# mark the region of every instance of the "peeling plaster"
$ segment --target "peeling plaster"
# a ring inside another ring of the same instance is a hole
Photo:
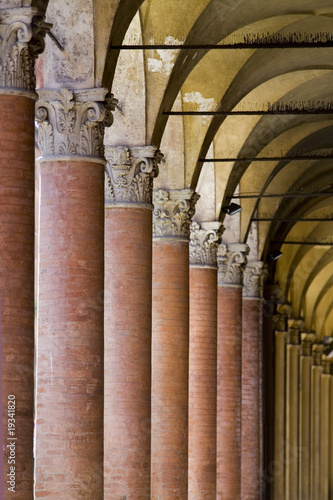
[[[210,111],[215,109],[216,107],[216,102],[214,98],[204,98],[200,92],[196,92],[194,91],[192,92],[188,92],[184,94],[183,98],[183,102],[193,104],[197,106],[197,110],[200,111]],[[208,116],[207,115],[203,115],[202,117],[202,121],[203,125],[206,125]]]
[[[165,49],[156,50],[159,56],[159,59],[153,58],[148,58],[148,70],[152,72],[157,72],[164,73],[168,76],[170,75],[177,55],[179,51],[174,49],[167,50]],[[165,37],[164,45],[179,45],[184,42],[180,41],[172,36]]]

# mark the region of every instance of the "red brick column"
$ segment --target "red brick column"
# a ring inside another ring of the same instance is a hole
[[[7,448],[4,453],[5,498],[32,498],[33,480],[33,455],[32,451],[33,433],[34,355],[34,103],[34,99],[22,96],[8,95],[0,95],[0,221],[0,300],[2,356],[3,424],[4,441]],[[8,440],[8,395],[15,397],[15,446],[12,451],[15,451],[15,493],[8,491],[7,475],[10,471]]]
[[[261,417],[260,400],[260,343],[262,299],[262,289],[261,282],[263,262],[248,262],[244,272],[244,280],[242,314],[242,414],[241,453],[242,457],[241,468],[241,500],[258,500],[260,496],[261,476],[260,449],[261,445],[260,434],[260,421]]]
[[[246,263],[247,245],[241,244],[220,245],[218,255],[218,332],[217,355],[217,496],[217,500],[239,500],[241,493],[241,347],[242,325],[242,280],[243,268]]]
[[[24,500],[32,498],[33,492],[33,427],[34,363],[34,107],[36,98],[34,74],[34,63],[36,55],[43,50],[42,33],[38,35],[39,48],[35,51],[37,39],[35,27],[32,28],[33,17],[37,14],[37,9],[30,7],[4,9],[0,7],[1,70],[0,75],[0,254],[0,319],[2,379],[2,405],[3,435],[5,447],[0,469],[1,484],[5,483],[4,493],[0,485],[0,497],[5,499]],[[42,22],[39,28],[47,28]]]
[[[194,222],[191,226],[190,261],[190,343],[189,366],[189,497],[193,500],[216,500],[216,427],[217,363],[217,268],[216,255],[221,233],[220,229],[221,223],[215,222],[198,224]]]
[[[107,168],[105,228],[105,324],[104,415],[104,494],[107,499],[125,498],[129,500],[150,499],[151,409],[151,319],[152,297],[152,193],[153,178],[157,175],[157,162],[161,156],[152,146],[129,148],[122,147],[106,148]],[[144,190],[139,189],[144,184]]]
[[[103,496],[103,302],[104,280],[104,161],[101,157],[105,122],[110,123],[107,109],[104,103],[106,89],[93,89],[73,92],[64,89],[60,91],[39,91],[40,99],[37,106],[37,117],[40,129],[40,141],[44,157],[41,161],[40,198],[40,236],[36,391],[37,397],[36,426],[36,445],[35,498],[72,500],[86,498],[102,500]]]
[[[301,338],[301,333],[304,326],[303,320],[299,319],[288,319],[288,338],[286,348],[286,446],[285,467],[286,473],[285,479],[286,483],[286,499],[299,498],[299,410],[300,388],[300,360],[301,348],[300,344]]]
[[[265,329],[266,347],[266,368],[265,373],[267,380],[265,378],[266,386],[265,402],[266,406],[266,422],[274,421],[273,433],[266,432],[266,447],[265,482],[266,491],[273,493],[275,498],[283,498],[285,494],[285,469],[286,461],[285,457],[286,449],[286,344],[288,340],[288,318],[291,313],[291,305],[288,303],[283,303],[281,298],[282,292],[277,285],[270,285],[266,290],[265,306],[267,310],[270,304],[269,299],[277,313],[273,316],[266,315],[266,324],[276,331],[274,332],[275,340],[274,359],[268,357],[271,351],[268,347],[270,343],[269,340],[270,329]],[[269,391],[268,379],[274,384],[274,392]],[[267,445],[272,442],[273,445],[270,450]],[[271,394],[271,401],[268,400]],[[277,304],[278,300],[282,301]],[[273,484],[272,488],[268,487]],[[274,374],[270,373],[274,370]]]
[[[189,334],[189,227],[197,197],[192,190],[159,190],[154,193],[154,223],[153,268],[152,387],[152,423],[151,458],[152,464],[151,500],[185,500],[188,494],[188,378]]]

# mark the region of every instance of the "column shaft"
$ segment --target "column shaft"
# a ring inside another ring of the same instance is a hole
[[[8,491],[9,467],[8,462],[10,451],[7,447],[3,454],[5,481],[5,499],[14,497],[23,500],[32,498],[33,484],[33,454],[32,450],[33,436],[34,352],[34,100],[27,97],[20,96],[0,95],[0,102],[0,243],[0,299],[2,362],[2,398],[4,443],[8,445],[8,396],[15,396],[15,434],[11,436],[16,438],[15,447],[15,493]]]
[[[287,332],[281,331],[276,331],[275,368],[275,418],[274,441],[274,499],[283,499],[285,495],[285,445],[286,441],[285,432],[285,418],[286,396],[286,346]]]
[[[41,165],[40,236],[37,372],[36,468],[35,498],[59,499],[60,493],[62,500],[73,500],[85,497],[99,500],[103,499],[103,301],[104,279],[104,173],[102,163],[80,160],[47,161]]]
[[[152,211],[144,208],[121,208],[116,205],[112,208],[106,208],[105,227],[105,373],[104,430],[104,470],[105,474],[104,493],[108,499],[126,498],[129,500],[150,499],[151,381],[151,333],[152,237]]]
[[[330,395],[330,361],[326,361],[328,370],[326,371],[324,366],[325,373],[321,374],[321,395],[322,393],[321,402],[321,439],[320,462],[320,500],[328,500],[329,496],[329,437],[331,430],[329,417]]]
[[[153,310],[152,367],[152,483],[152,500],[183,500],[187,498],[188,484],[188,369],[189,343],[189,259],[188,242],[182,240],[163,238],[153,244]]]
[[[260,364],[259,341],[261,300],[257,299],[243,298],[242,315],[242,451],[241,480],[242,500],[258,500],[260,497],[260,377]]]
[[[241,346],[242,324],[242,286],[218,286],[218,333],[217,356],[217,500],[235,500],[240,498],[241,472]]]
[[[216,500],[216,390],[217,374],[216,370],[217,360],[217,270],[210,268],[197,268],[191,265],[190,270],[190,343],[189,366],[189,499],[194,500]]]
[[[320,441],[320,430],[321,394],[321,375],[323,370],[322,366],[312,366],[311,375],[311,474],[310,479],[311,477],[311,500],[320,500],[320,448],[321,450]]]
[[[300,346],[296,345],[288,344],[286,355],[286,394],[286,500],[298,499],[298,435],[299,431],[298,427],[299,421],[298,411],[299,397],[299,362]]]
[[[333,434],[332,429],[329,435],[329,494],[328,498],[329,500],[333,500]],[[333,418],[333,374],[332,369],[333,365],[331,365],[330,388],[330,403],[329,416],[329,420],[332,426]]]
[[[311,379],[311,371],[312,359],[310,355],[300,357],[300,402],[299,423],[300,429],[299,434],[300,438],[299,449],[299,459],[300,493],[299,491],[300,500],[310,500],[310,417],[311,413],[310,409]]]
[[[263,300],[262,299],[260,304],[259,323],[259,389],[259,431],[260,453],[260,468],[259,472],[260,488],[260,493],[259,500],[264,498],[265,483],[264,474],[264,459],[265,455],[264,450],[264,420],[265,416],[264,405],[264,380],[265,376],[264,369],[264,362],[263,357],[264,351],[263,347],[264,339],[263,304]]]

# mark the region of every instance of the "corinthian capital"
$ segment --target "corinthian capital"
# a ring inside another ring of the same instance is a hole
[[[96,88],[87,90],[72,90],[67,89],[55,90],[38,90],[39,100],[36,106],[36,119],[39,124],[39,142],[43,157],[72,157],[79,156],[104,158],[104,151],[103,142],[105,126],[110,126],[113,121],[112,112],[117,101],[113,98],[113,94],[108,94],[106,88]]]
[[[278,331],[282,331],[284,332],[288,330],[288,319],[290,316],[292,310],[291,305],[292,304],[285,302],[287,303],[278,304],[277,307],[277,313],[274,318],[275,320],[275,330]]]
[[[312,347],[312,351],[313,365],[317,366],[321,366],[322,364],[322,357],[324,346],[323,344],[313,344]]]
[[[301,333],[303,329],[304,325],[304,321],[301,319],[289,319],[288,322],[288,330],[290,341],[290,343],[296,345],[300,344],[301,338]]]
[[[311,350],[312,346],[316,339],[316,338],[315,334],[311,333],[301,333],[301,354],[304,356],[311,356]]]
[[[266,265],[261,261],[252,261],[247,263],[244,272],[244,280],[243,297],[251,299],[261,299],[262,297],[263,282],[268,273]]]
[[[217,252],[221,239],[223,229],[222,223],[218,222],[204,222],[200,225],[196,222],[192,222],[190,229],[190,261],[191,265],[208,266],[217,267]]]
[[[115,206],[121,203],[138,203],[152,206],[153,179],[157,176],[159,171],[158,164],[163,159],[163,154],[153,146],[131,147],[119,146],[111,147],[109,146],[105,148],[105,156],[107,161],[105,175],[105,199],[107,206]]]
[[[190,189],[174,190],[159,189],[154,191],[153,196],[154,211],[153,214],[153,234],[154,238],[163,237],[173,237],[186,239],[188,240],[190,236],[190,226],[195,210],[195,205],[200,196]]]
[[[20,90],[23,95],[28,91],[35,91],[35,81],[34,64],[37,57],[44,49],[44,41],[45,33],[50,29],[51,25],[44,22],[44,16],[38,15],[38,9],[34,7],[28,7],[10,8],[0,8],[0,81],[1,93],[16,93]]]
[[[218,285],[226,285],[241,286],[243,282],[243,271],[247,262],[247,255],[249,252],[249,247],[245,244],[221,244],[218,249],[217,257],[218,269]]]

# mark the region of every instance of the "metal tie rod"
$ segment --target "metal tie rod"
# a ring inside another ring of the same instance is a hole
[[[171,50],[214,50],[247,49],[279,49],[302,48],[329,48],[333,47],[333,40],[327,40],[329,41],[307,42],[287,42],[283,43],[279,42],[264,43],[248,43],[216,44],[175,44],[171,45],[163,44],[137,45],[139,44],[131,45],[110,45],[108,50]]]
[[[235,157],[231,158],[215,158],[211,159],[211,158],[207,159],[199,158],[199,162],[205,163],[210,162],[265,162],[274,161],[272,162],[279,161],[298,161],[311,160],[309,161],[318,160],[322,160],[333,159],[333,155],[309,155],[305,156],[293,156],[271,157],[257,157],[239,158]]]

